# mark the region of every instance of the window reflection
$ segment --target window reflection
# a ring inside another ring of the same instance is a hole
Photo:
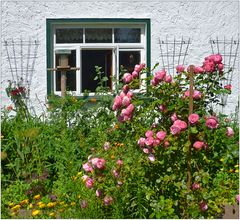
[[[112,29],[91,28],[87,28],[86,30],[85,28],[85,42],[88,43],[112,43]]]
[[[140,43],[141,41],[141,29],[139,28],[115,28],[114,31],[114,42],[117,43]]]
[[[79,29],[70,28],[66,29],[56,29],[56,43],[83,43],[83,29]]]

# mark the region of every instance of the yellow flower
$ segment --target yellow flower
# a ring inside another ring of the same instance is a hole
[[[240,171],[237,169],[236,168],[235,173],[238,173]]]
[[[233,166],[236,168],[239,167],[238,163],[237,165]]]
[[[220,161],[223,162],[224,160],[224,158],[221,158]]]
[[[42,203],[38,205],[40,209],[41,208],[45,208],[46,206],[46,204]]]
[[[64,211],[64,209],[59,209],[59,211],[60,213]]]
[[[8,205],[9,207],[13,207],[14,205],[13,201],[12,203],[11,201]]]
[[[115,156],[113,155],[111,155],[111,159],[115,159]]]
[[[81,195],[77,195],[77,198],[80,199],[81,197]]]
[[[52,212],[48,214],[50,215],[48,216],[52,217],[56,217],[56,214],[53,212]]]
[[[82,176],[82,172],[78,172],[77,175],[78,176]]]
[[[58,204],[62,205],[66,202],[63,201]]]
[[[76,202],[71,202],[71,205],[74,206],[76,205]]]
[[[20,202],[20,205],[24,205],[29,203],[29,200],[27,199],[23,200]]]
[[[33,198],[36,200],[40,199],[41,197],[39,194],[37,196],[36,194]]]
[[[32,212],[32,216],[35,216],[40,214],[40,210],[33,210]]]
[[[72,176],[72,180],[76,181],[75,180],[78,178],[76,176]]]
[[[9,214],[12,216],[16,216],[17,214],[17,212],[13,212]]]
[[[49,202],[47,205],[48,208],[51,208],[55,206],[56,204],[56,202]]]
[[[118,129],[119,127],[118,123],[117,125],[116,123],[114,126],[115,129]]]
[[[27,208],[30,209],[34,208],[33,207],[33,204],[31,203],[30,203]]]
[[[5,152],[1,152],[1,159],[3,160],[7,158],[7,153]]]
[[[19,210],[21,206],[20,205],[16,205],[10,209],[13,211]]]
[[[229,170],[230,173],[235,171],[232,169]]]

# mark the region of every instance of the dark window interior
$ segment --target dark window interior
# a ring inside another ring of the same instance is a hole
[[[94,79],[96,75],[95,66],[103,67],[102,68],[102,72],[104,72],[103,76],[107,76],[108,80],[105,85],[106,86],[110,88],[112,88],[112,83],[111,79],[112,73],[112,50],[82,50],[82,93],[86,90],[93,92],[95,92],[97,86],[99,81],[95,81]]]
[[[76,91],[76,71],[67,71],[66,75],[67,77],[66,85],[67,89],[67,91]],[[68,57],[68,65],[71,67],[76,67],[76,50],[71,50],[71,54]],[[61,73],[60,71],[56,71],[56,91],[61,91]],[[56,56],[56,66],[59,66],[59,60],[60,56],[58,53]]]

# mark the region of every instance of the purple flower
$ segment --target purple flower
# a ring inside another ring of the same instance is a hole
[[[80,203],[81,208],[83,209],[88,207],[88,202],[86,200],[82,200]]]

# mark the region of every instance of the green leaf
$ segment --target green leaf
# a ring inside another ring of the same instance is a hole
[[[193,134],[197,134],[198,132],[198,131],[196,127],[191,127],[190,132]]]
[[[94,79],[95,81],[98,80],[98,76],[97,75]]]
[[[105,81],[103,82],[108,81],[108,76],[107,78],[106,76],[102,78],[102,81]]]

